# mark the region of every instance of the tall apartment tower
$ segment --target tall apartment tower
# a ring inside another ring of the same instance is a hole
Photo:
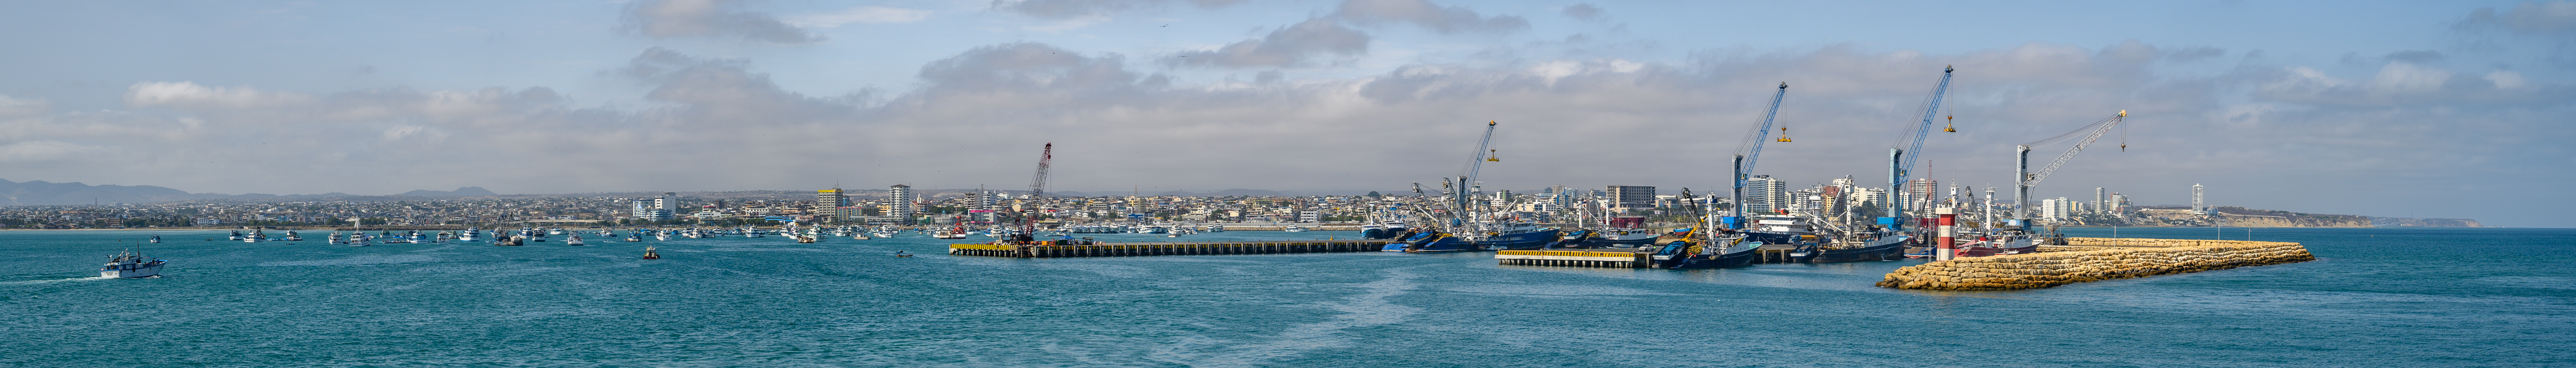
[[[1933,179],[1920,178],[1907,181],[1904,193],[1900,193],[1904,204],[1903,210],[1915,217],[1931,217],[1932,212],[1931,208],[1937,203],[1939,188],[1937,181]]]
[[[2130,204],[2126,196],[2118,193],[2111,193],[2109,196],[2109,204],[2106,208],[2112,215],[2124,215]]]
[[[838,215],[838,208],[848,207],[850,203],[842,189],[836,188],[823,190],[818,190],[816,200],[813,206],[813,210],[808,213],[820,216],[831,216]],[[847,219],[834,219],[838,221]]]
[[[2097,187],[2095,193],[2092,203],[2093,208],[2098,211],[2108,212],[2107,208],[2111,208],[2109,198],[2106,193],[2105,188]]]
[[[2192,211],[2197,214],[2206,215],[2211,214],[2210,210],[2206,205],[2204,199],[2204,188],[2201,184],[2196,184],[2191,187],[2191,203]]]
[[[1784,181],[1764,175],[1754,175],[1746,179],[1744,191],[1744,215],[1749,216],[1778,214],[1785,208],[1790,197]]]
[[[2049,221],[2065,221],[2069,220],[2074,209],[2075,202],[2069,198],[2063,197],[2059,198],[2044,200],[2040,209],[2040,215],[2041,219]]]
[[[899,216],[909,220],[916,212],[915,205],[916,199],[908,185],[898,184],[889,187],[888,201],[891,203],[884,215],[889,216]]]

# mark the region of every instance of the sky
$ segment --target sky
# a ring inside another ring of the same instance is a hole
[[[2576,2],[2485,1],[1879,2],[1056,0],[827,2],[799,1],[642,0],[585,2],[21,1],[0,4],[0,180],[163,186],[199,193],[377,194],[478,185],[503,194],[912,187],[1026,189],[1042,144],[1056,144],[1049,190],[1099,192],[1245,189],[1395,192],[1463,173],[1488,121],[1497,125],[1479,180],[1496,189],[1638,185],[1719,193],[1780,83],[1789,85],[1775,121],[1793,140],[1767,143],[1753,171],[1804,187],[1843,177],[1884,186],[1890,148],[1908,148],[1944,66],[1956,68],[1934,125],[1912,174],[1978,190],[2012,185],[2015,146],[2067,133],[2126,111],[2121,123],[2034,186],[2035,198],[2089,197],[2097,186],[2147,205],[2188,204],[2190,185],[2206,185],[2210,204],[2316,213],[2473,219],[2505,227],[2576,227],[2576,195],[2559,188],[2575,178]],[[2064,155],[2078,139],[2033,148],[2034,171]]]

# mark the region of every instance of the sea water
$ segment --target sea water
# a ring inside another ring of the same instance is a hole
[[[2295,229],[2119,228],[2120,236],[2304,242],[2319,261],[2001,292],[1926,292],[1872,287],[1887,271],[1922,261],[1757,266],[1715,270],[1644,270],[1496,265],[1490,253],[1421,254],[1369,253],[1020,259],[944,255],[945,242],[922,235],[800,244],[783,237],[624,242],[604,237],[578,248],[550,242],[508,247],[471,243],[340,246],[317,241],[225,242],[222,231],[0,231],[0,367],[162,366],[247,367],[359,366],[951,367],[1698,367],[1702,366],[2217,367],[2576,366],[2576,229]],[[157,279],[96,279],[95,267],[131,246],[170,261]],[[1183,236],[1096,234],[1110,241],[1289,240],[1355,236],[1350,232],[1236,232]],[[2074,236],[2106,236],[2111,228],[2069,228]],[[644,245],[658,246],[663,260],[638,259]]]

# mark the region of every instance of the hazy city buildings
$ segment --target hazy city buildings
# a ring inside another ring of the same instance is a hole
[[[1656,188],[1652,186],[1635,186],[1611,185],[1606,188],[1614,203],[1611,207],[1621,210],[1644,209],[1651,209],[1656,207]]]

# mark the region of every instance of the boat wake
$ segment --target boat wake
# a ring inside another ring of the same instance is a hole
[[[1352,337],[1336,336],[1342,330],[1399,323],[1420,312],[1421,308],[1390,303],[1387,298],[1407,293],[1419,287],[1411,280],[1419,276],[1399,269],[1390,270],[1386,279],[1355,285],[1366,290],[1363,294],[1344,298],[1339,302],[1321,303],[1326,307],[1344,313],[1326,321],[1301,325],[1285,330],[1269,342],[1232,348],[1228,353],[1208,358],[1191,366],[1243,367],[1268,365],[1269,360],[1296,356],[1313,350],[1351,345]]]
[[[33,285],[57,283],[61,282],[76,281],[107,280],[114,278],[99,276],[92,276],[90,277],[59,279],[19,280],[13,281],[0,281],[0,285]]]

